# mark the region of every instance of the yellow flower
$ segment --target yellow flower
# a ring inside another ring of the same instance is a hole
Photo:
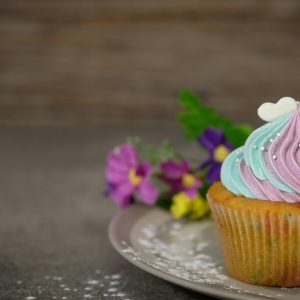
[[[178,219],[183,217],[190,213],[192,206],[192,202],[191,200],[186,193],[182,192],[181,192],[177,194],[172,198],[172,204],[170,209],[172,214],[174,218]]]
[[[200,219],[209,213],[210,209],[208,204],[206,200],[199,196],[195,197],[191,203],[191,212],[190,219],[193,220]]]
[[[196,177],[193,175],[187,173],[182,176],[182,182],[184,186],[184,187],[189,188],[193,188],[195,186],[196,182]]]
[[[230,154],[230,150],[226,147],[224,145],[220,145],[216,147],[213,154],[215,161],[219,162],[223,162],[228,155]]]
[[[172,198],[172,204],[170,209],[172,214],[175,219],[178,219],[184,217],[188,215],[191,220],[195,220],[200,219],[205,216],[210,212],[210,209],[208,204],[207,201],[200,196],[198,194],[195,198],[190,198],[185,192],[181,192],[177,194]]]
[[[128,176],[130,183],[134,186],[138,186],[141,182],[143,179],[143,177],[136,174],[136,170],[133,168],[131,168],[129,172]]]

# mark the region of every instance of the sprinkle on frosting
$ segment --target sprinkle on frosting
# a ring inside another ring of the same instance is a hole
[[[238,195],[243,195],[249,198],[256,198],[266,200],[292,202],[300,202],[300,145],[299,141],[300,135],[300,108],[296,111],[285,113],[275,120],[264,125],[253,132],[246,141],[245,146],[235,150],[226,158],[222,166],[221,175],[221,179],[224,185],[232,192]]]

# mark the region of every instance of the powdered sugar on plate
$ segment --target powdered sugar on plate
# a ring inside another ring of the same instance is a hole
[[[214,225],[212,220],[206,220],[198,222],[178,221],[171,220],[169,218],[149,213],[137,221],[131,229],[130,236],[130,241],[123,241],[123,247],[122,252],[132,260],[149,267],[170,275],[176,278],[204,286],[212,286],[218,289],[226,290],[234,293],[243,294],[254,298],[260,296],[264,298],[281,299],[299,299],[300,295],[300,289],[263,287],[246,284],[232,279],[226,272],[224,265],[223,258]]]

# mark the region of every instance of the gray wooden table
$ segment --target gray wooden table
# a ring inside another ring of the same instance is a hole
[[[112,146],[122,142],[126,135],[140,135],[145,137],[145,142],[157,143],[165,136],[169,136],[182,152],[192,155],[199,155],[197,147],[184,142],[180,128],[171,124],[133,124],[129,126],[104,124],[96,127],[22,127],[0,128],[0,239],[0,299],[129,299],[133,300],[152,299],[208,299],[208,297],[191,292],[154,277],[129,264],[110,245],[107,234],[107,227],[117,208],[111,201],[103,197],[105,154]]]

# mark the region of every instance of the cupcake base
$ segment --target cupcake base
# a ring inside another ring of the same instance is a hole
[[[208,201],[218,228],[224,255],[226,266],[229,273],[232,277],[247,283],[269,286],[294,287],[300,286],[300,205],[278,202],[251,199],[234,195],[225,188],[220,181],[212,186],[208,192]]]

